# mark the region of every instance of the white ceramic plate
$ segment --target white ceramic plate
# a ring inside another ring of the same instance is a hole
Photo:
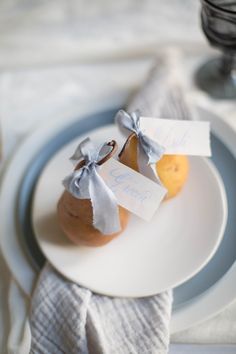
[[[35,191],[33,206],[33,223],[36,237],[42,251],[46,257],[60,273],[77,283],[101,294],[113,296],[136,297],[149,296],[177,286],[197,273],[210,259],[214,254],[223,236],[227,217],[227,204],[223,184],[217,171],[209,160],[198,157],[190,159],[190,172],[188,180],[182,192],[175,198],[163,203],[149,224],[139,218],[132,215],[127,228],[119,237],[103,247],[93,248],[77,246],[69,242],[58,226],[56,211],[57,202],[63,190],[61,180],[72,171],[72,165],[68,160],[77,146],[78,142],[89,135],[93,141],[101,143],[109,139],[115,139],[121,148],[124,141],[114,124],[95,130],[71,142],[60,150],[45,167],[38,181]]]
[[[236,145],[236,132],[218,116],[204,109],[199,109],[199,118],[211,121],[213,132],[220,139],[214,142],[214,159],[224,179],[229,203],[229,217],[225,236],[212,260],[195,276],[181,286],[174,289],[174,305],[170,328],[172,334],[195,325],[209,318],[219,312],[231,303],[236,298],[236,270],[235,215],[236,205],[234,196],[236,191],[235,185],[236,171],[235,167]],[[32,188],[32,181],[39,173],[45,161],[44,157],[45,149],[51,154],[57,147],[54,140],[57,135],[63,133],[63,138],[67,131],[67,127],[76,123],[77,128],[75,132],[78,136],[92,127],[104,124],[110,122],[115,112],[96,114],[89,117],[58,122],[56,126],[53,122],[49,122],[28,137],[18,148],[5,170],[1,185],[0,208],[0,214],[5,216],[1,218],[0,229],[0,244],[3,255],[12,273],[23,291],[30,296],[33,287],[38,275],[38,269],[33,265],[38,263],[37,252],[29,255],[32,251],[26,248],[26,240],[22,239],[25,234],[20,237],[22,225],[16,224],[16,206],[18,202],[18,198],[22,193],[22,202],[21,207],[25,205],[25,200],[30,194],[29,188]],[[29,239],[35,240],[27,225],[24,231],[28,230]],[[65,141],[60,137],[59,147]],[[32,171],[32,161],[35,161],[34,171]],[[104,119],[108,114],[111,118]],[[50,147],[47,146],[50,141]]]

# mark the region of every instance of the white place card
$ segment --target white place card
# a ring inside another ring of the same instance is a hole
[[[116,197],[119,205],[127,209],[138,216],[147,221],[151,219],[155,212],[158,208],[166,193],[167,192],[165,188],[154,182],[132,169],[114,159],[110,159],[105,163],[103,165],[99,172],[102,177],[110,189],[112,190]]]
[[[174,154],[204,156],[211,156],[210,139],[210,123],[203,121],[194,121],[180,120],[164,119],[145,117],[140,117],[140,127],[142,132],[157,142],[165,148],[165,154]]]

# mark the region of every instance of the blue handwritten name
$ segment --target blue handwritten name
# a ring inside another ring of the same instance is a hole
[[[158,127],[154,134],[156,134],[153,136],[161,137],[161,141],[162,141],[164,146],[167,146],[172,148],[176,148],[184,146],[186,146],[187,143],[189,138],[189,128],[186,128],[181,137],[176,137],[175,128],[173,127],[171,127],[167,132],[165,128]],[[163,135],[164,133],[164,137]]]
[[[109,184],[109,188],[114,192],[120,191],[127,195],[129,197],[143,204],[146,200],[151,198],[151,192],[148,190],[140,191],[139,188],[139,183],[133,177],[131,173],[125,172],[125,173],[119,168],[113,168],[115,169],[111,169],[109,173],[112,178],[112,180]]]

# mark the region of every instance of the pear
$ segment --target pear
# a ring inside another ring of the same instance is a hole
[[[74,243],[78,245],[95,246],[102,246],[106,244],[122,233],[125,229],[128,223],[129,217],[129,212],[124,207],[118,206],[121,227],[120,231],[112,234],[106,235],[103,234],[93,226],[93,211],[92,204],[90,199],[79,199],[75,197],[66,190],[65,190],[59,200],[57,207],[57,214],[60,227],[68,238]],[[113,141],[107,145],[115,144],[115,149],[98,163],[100,165],[107,161],[114,153],[117,148],[117,144]],[[75,170],[82,168],[84,164],[83,160],[76,166]]]
[[[90,199],[78,199],[76,198],[68,192],[64,191],[58,203],[57,212],[59,222],[60,226],[67,237],[74,243],[78,245],[95,246],[102,246],[106,244],[122,233],[128,224],[129,214],[127,210],[119,206],[119,213],[121,229],[119,232],[108,235],[104,235],[98,230],[93,227],[93,213],[91,201]]]
[[[162,183],[167,190],[167,193],[165,199],[171,198],[175,196],[180,192],[186,181],[188,175],[189,169],[189,162],[187,157],[183,155],[164,155],[156,164],[156,171]],[[138,149],[137,151],[138,143],[138,139],[135,133],[132,133],[128,138],[121,151],[119,157],[120,162],[139,172],[138,161]]]

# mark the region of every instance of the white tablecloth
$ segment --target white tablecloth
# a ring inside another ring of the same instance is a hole
[[[189,48],[194,43],[200,44],[205,43],[199,24],[198,16],[200,3],[195,0],[150,0],[146,1],[130,0],[111,1],[107,0],[95,0],[88,2],[84,0],[39,0],[35,1],[29,0],[0,0],[0,47],[1,51],[0,62],[0,68],[17,68],[21,66],[27,67],[34,65],[40,66],[49,64],[68,63],[75,64],[79,62],[85,62],[111,58],[130,57],[152,53],[158,47],[175,44]]]
[[[200,54],[198,59],[188,53],[197,53],[201,47],[205,49],[202,35],[198,27],[198,3],[194,0],[173,0],[166,2],[159,0],[149,0],[146,5],[136,0],[113,2],[102,0],[95,2],[88,7],[84,1],[63,0],[57,1],[38,1],[36,5],[33,1],[2,0],[0,4],[0,47],[1,51],[0,62],[0,115],[3,139],[3,156],[6,161],[16,147],[18,142],[43,122],[74,116],[78,116],[101,109],[124,104],[131,92],[141,84],[150,66],[150,60],[141,59],[133,61],[131,57],[143,57],[158,50],[168,43],[178,45],[186,49],[186,62],[184,66],[188,73],[205,58]],[[27,354],[30,343],[29,329],[26,319],[28,300],[22,293],[0,256],[0,347],[9,348],[9,352]],[[171,341],[182,343],[236,343],[236,301],[220,314],[200,325],[173,336]],[[233,103],[224,102],[212,105],[210,101],[200,94],[201,103],[217,111],[236,128],[236,120]],[[194,99],[199,99],[199,94],[194,91]],[[7,352],[5,348],[2,353]]]

